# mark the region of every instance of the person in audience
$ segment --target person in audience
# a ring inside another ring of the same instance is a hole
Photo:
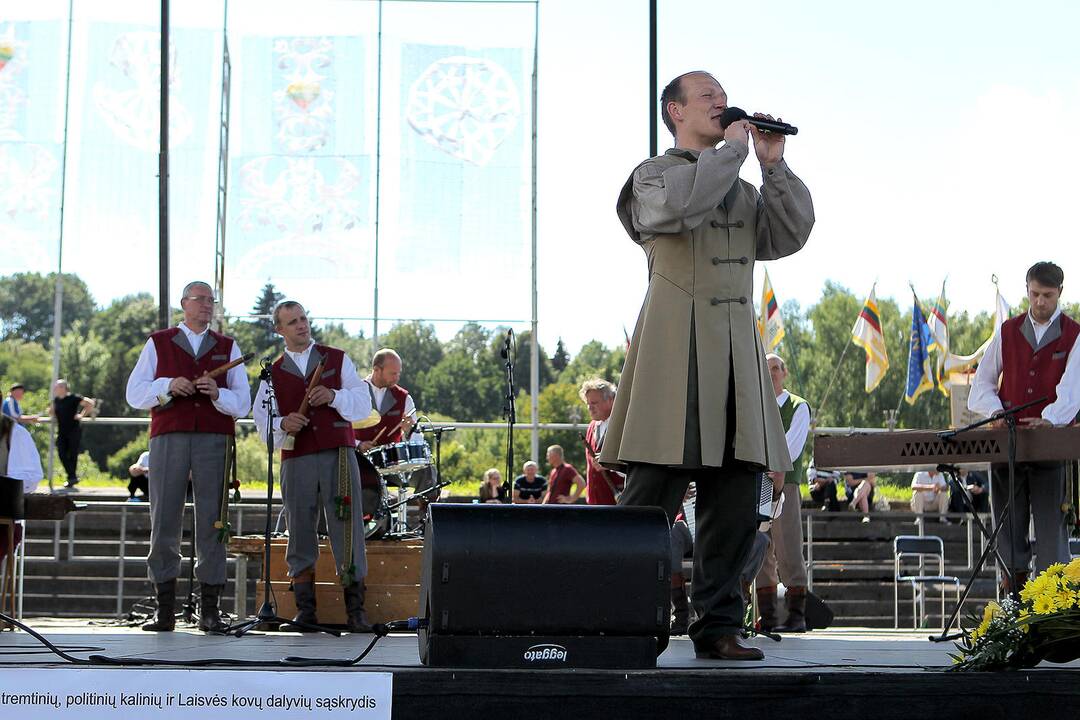
[[[77,474],[77,466],[81,440],[81,420],[92,413],[97,401],[71,392],[68,381],[60,378],[53,386],[54,397],[49,407],[49,413],[56,423],[56,451],[68,477],[64,489],[72,490],[79,481]]]
[[[523,474],[516,478],[513,485],[513,504],[540,504],[547,489],[547,481],[545,477],[538,474],[539,467],[536,462],[530,460],[523,464]]]
[[[18,423],[27,424],[35,424],[39,422],[39,417],[35,415],[27,415],[23,414],[21,406],[21,401],[25,392],[25,386],[21,383],[14,383],[10,387],[8,396],[4,398],[0,411],[2,414],[10,417]]]
[[[944,475],[936,470],[915,472],[911,483],[912,495],[910,505],[913,512],[920,514],[936,512],[942,520],[947,509],[949,500],[948,493],[948,485]]]
[[[862,513],[866,516],[869,512],[874,503],[874,495],[876,479],[876,473],[846,472],[844,476],[845,482],[845,496],[842,501],[852,510]],[[864,517],[864,521],[868,522],[870,518]]]
[[[128,502],[137,502],[149,500],[149,458],[150,454],[148,450],[141,453],[136,462],[129,467],[129,481],[128,485],[129,497]],[[142,497],[136,497],[136,491],[142,490]]]
[[[844,509],[838,497],[837,481],[841,478],[841,473],[835,471],[821,470],[816,469],[811,460],[807,473],[810,495],[814,505],[822,510],[835,512]]]
[[[563,448],[558,445],[552,445],[547,449],[546,458],[551,468],[548,478],[548,489],[543,500],[543,504],[551,504],[555,503],[566,504],[576,502],[585,490],[585,482],[573,465],[565,462]]]
[[[0,414],[0,475],[9,479],[4,482],[22,482],[24,495],[33,492],[43,477],[43,473],[39,454],[29,431],[11,416]],[[23,534],[22,523],[16,523],[14,530],[14,543],[9,549],[6,532],[0,532],[0,562],[20,544]]]
[[[989,513],[989,490],[986,477],[983,473],[960,469],[959,480],[970,495],[972,504],[975,511],[981,513]],[[948,511],[952,513],[963,513],[969,510],[963,493],[958,492],[954,487],[950,487],[950,491]]]
[[[506,491],[502,484],[500,472],[495,468],[491,468],[484,472],[484,478],[479,490],[478,496],[481,503],[506,503]]]

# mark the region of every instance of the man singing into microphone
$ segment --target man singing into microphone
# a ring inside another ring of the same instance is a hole
[[[780,258],[798,251],[806,242],[815,218],[810,193],[783,161],[785,136],[752,128],[747,118],[722,127],[719,118],[727,106],[727,95],[715,78],[702,71],[677,76],[661,93],[662,119],[675,137],[675,148],[636,167],[620,193],[617,212],[629,235],[646,253],[650,277],[648,290],[628,352],[600,460],[610,467],[626,467],[629,475],[619,504],[662,506],[672,523],[690,481],[697,482],[697,549],[693,579],[693,603],[699,619],[688,629],[698,657],[736,660],[763,659],[762,650],[739,643],[745,611],[739,576],[754,545],[760,471],[789,471],[792,466],[760,338],[757,333],[752,301],[754,261]],[[737,176],[748,155],[750,134],[763,177],[761,192]]]

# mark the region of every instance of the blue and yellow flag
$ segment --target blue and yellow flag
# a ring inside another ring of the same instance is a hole
[[[933,338],[917,297],[913,301],[912,324],[910,338],[908,368],[905,399],[909,404],[913,404],[919,395],[928,390],[933,389],[934,385],[929,350],[933,342]]]

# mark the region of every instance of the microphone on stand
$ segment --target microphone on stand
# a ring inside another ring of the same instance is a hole
[[[505,359],[509,358],[511,345],[514,332],[512,328],[507,331],[505,340],[504,345],[500,352],[501,357]]]
[[[798,128],[782,121],[749,116],[745,111],[737,107],[727,107],[720,116],[720,125],[724,130],[733,123],[745,119],[752,125],[760,130],[795,136],[798,132]]]

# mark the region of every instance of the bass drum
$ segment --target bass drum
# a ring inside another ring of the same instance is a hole
[[[381,482],[377,487],[361,487],[365,539],[369,540],[380,539],[389,532],[391,524],[391,512],[388,508],[388,496],[385,484]]]

